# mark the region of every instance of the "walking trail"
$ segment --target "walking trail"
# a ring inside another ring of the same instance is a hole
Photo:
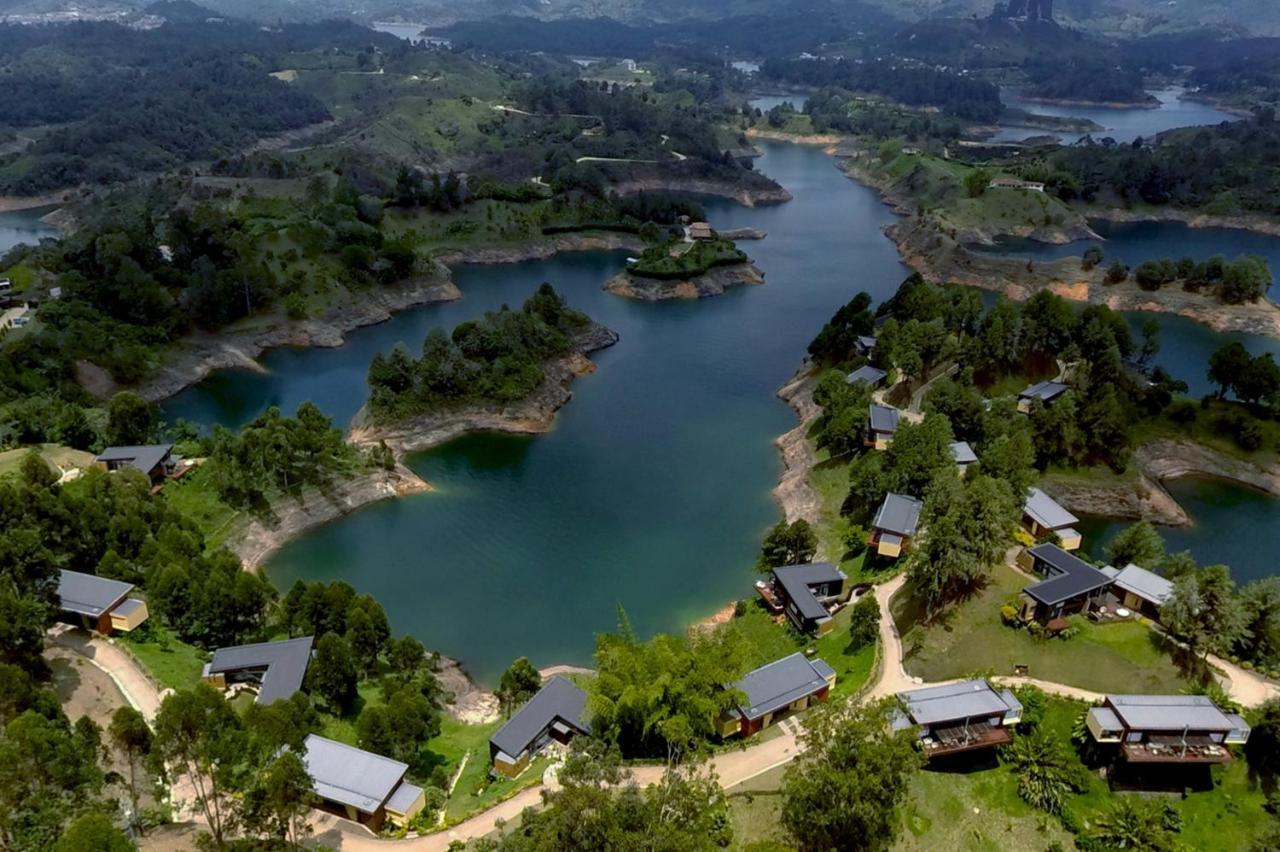
[[[446,830],[423,836],[398,840],[380,839],[358,824],[317,811],[312,824],[314,845],[350,852],[446,852],[454,841],[464,842],[493,833],[502,824],[517,818],[525,808],[541,806],[544,792],[558,787],[553,775],[548,774],[541,786],[532,787]],[[49,633],[49,640],[79,653],[108,674],[135,708],[151,721],[164,695],[133,657],[109,641],[75,629],[56,628]],[[901,636],[891,615],[890,602],[907,581],[904,573],[876,587],[874,593],[881,610],[880,635],[880,669],[873,684],[863,694],[863,701],[873,701],[913,689],[948,684],[955,680],[928,682],[908,674],[904,668]],[[802,749],[794,725],[788,725],[777,737],[716,756],[708,762],[726,790],[795,759]],[[1211,655],[1208,661],[1220,670],[1219,680],[1232,699],[1243,706],[1257,706],[1280,695],[1278,686],[1255,674]],[[1009,687],[1031,685],[1057,696],[1090,702],[1102,700],[1101,693],[1067,685],[1027,677],[995,676],[991,681]],[[631,770],[635,782],[645,787],[660,780],[664,768],[644,765]],[[555,667],[550,672],[578,671],[577,667]]]

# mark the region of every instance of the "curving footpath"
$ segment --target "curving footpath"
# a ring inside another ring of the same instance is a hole
[[[348,852],[447,852],[452,843],[469,841],[495,832],[501,824],[517,818],[525,808],[541,806],[543,791],[556,789],[554,783],[532,787],[446,830],[424,836],[395,840],[379,838],[359,824],[318,812],[312,823],[312,844]],[[107,641],[72,629],[49,633],[49,640],[77,652],[111,676],[130,703],[151,720],[163,696],[135,658]],[[880,637],[880,666],[874,683],[863,694],[863,701],[877,700],[908,690],[957,682],[953,680],[927,682],[908,674],[903,666],[902,639],[891,615],[890,602],[907,581],[904,573],[876,587],[874,593],[881,610]],[[715,756],[708,763],[725,789],[732,787],[794,760],[803,748],[795,733],[786,732],[766,741]],[[1211,655],[1208,661],[1220,671],[1219,680],[1232,699],[1243,706],[1257,706],[1280,695],[1280,688],[1263,677]],[[1051,695],[1090,702],[1101,700],[1102,694],[1064,684],[1018,676],[994,676],[991,681],[1006,686],[1036,686]],[[660,781],[664,768],[659,766],[634,767],[631,774],[637,783],[646,786]],[[576,667],[556,667],[560,670],[576,670]]]

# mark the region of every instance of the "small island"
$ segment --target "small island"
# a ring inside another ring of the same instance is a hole
[[[669,241],[653,245],[629,264],[627,269],[604,284],[604,290],[619,296],[646,301],[657,301],[673,299],[697,299],[720,295],[734,286],[764,284],[764,274],[734,242],[717,233],[704,223],[694,223],[688,227],[685,241]]]
[[[619,335],[568,306],[550,284],[545,284],[517,310],[506,307],[455,327],[451,336],[438,327],[427,334],[420,359],[413,359],[403,344],[387,355],[376,355],[369,368],[370,399],[353,420],[349,441],[359,445],[385,445],[397,454],[424,450],[470,431],[533,433],[549,431],[557,411],[573,396],[566,387],[573,378],[595,370],[586,354],[616,344]]]

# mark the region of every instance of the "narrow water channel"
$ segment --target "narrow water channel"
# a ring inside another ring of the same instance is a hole
[[[753,226],[769,232],[767,240],[742,244],[766,272],[769,283],[698,303],[641,304],[606,295],[599,286],[625,262],[619,253],[589,253],[512,266],[468,266],[454,272],[463,300],[405,312],[379,326],[357,331],[337,350],[277,350],[262,359],[269,373],[225,372],[169,401],[167,417],[239,425],[273,404],[288,411],[309,398],[343,425],[365,400],[365,371],[372,354],[404,341],[415,350],[433,325],[450,326],[504,303],[517,304],[542,281],[552,281],[572,303],[621,333],[619,345],[596,356],[599,371],[579,381],[552,434],[529,438],[477,434],[410,458],[410,466],[437,486],[436,492],[373,506],[292,542],[268,562],[268,573],[281,588],[298,579],[343,579],[383,600],[396,630],[413,632],[428,646],[461,659],[480,680],[490,681],[517,655],[527,655],[537,664],[589,662],[595,633],[613,628],[621,605],[641,634],[678,629],[748,591],[758,539],[779,514],[769,495],[781,465],[771,441],[794,424],[794,416],[773,394],[803,358],[805,346],[837,306],[862,289],[883,300],[907,273],[881,229],[892,217],[874,192],[842,177],[831,158],[815,149],[767,142],[758,167],[792,191],[793,203],[751,210],[720,200],[707,201],[709,218],[719,228]],[[1200,326],[1164,317],[1164,358],[1196,365],[1224,338]]]

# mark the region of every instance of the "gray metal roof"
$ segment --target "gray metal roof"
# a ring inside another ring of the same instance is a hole
[[[1053,544],[1042,544],[1027,551],[1034,557],[1050,567],[1049,576],[1044,580],[1024,588],[1024,592],[1043,604],[1052,606],[1104,587],[1111,583],[1111,578],[1105,573]]]
[[[127,617],[137,610],[145,605],[143,601],[135,598],[128,598],[112,609],[111,612],[113,616],[118,615],[122,617]]]
[[[1193,695],[1107,695],[1106,700],[1108,705],[1128,730],[1164,732],[1189,730],[1198,731],[1220,731],[1227,732],[1235,729],[1233,722],[1207,696]]]
[[[821,660],[810,661],[800,651],[791,655],[767,664],[748,673],[732,686],[746,695],[746,706],[740,708],[744,716],[754,720],[788,705],[792,702],[818,691],[827,685],[826,677],[835,672]],[[815,663],[821,663],[820,669]]]
[[[856,369],[848,375],[846,380],[848,384],[856,384],[860,382],[864,382],[870,385],[875,385],[884,380],[887,375],[886,371],[867,365]]]
[[[587,697],[585,692],[563,677],[557,675],[550,680],[499,729],[490,739],[490,743],[502,752],[514,758],[519,757],[553,722],[560,721],[584,733],[590,733],[590,725],[586,710]]]
[[[173,448],[172,444],[125,446],[107,448],[95,459],[100,462],[118,462],[126,464],[148,474],[170,454]]]
[[[134,587],[133,584],[74,571],[60,570],[58,592],[61,610],[97,618],[112,609],[125,598]]]
[[[875,348],[878,339],[874,336],[864,335],[859,335],[857,338],[857,346],[865,352],[869,352]]]
[[[1069,389],[1067,385],[1059,382],[1051,381],[1046,381],[1028,386],[1019,394],[1019,398],[1037,400],[1047,403]]]
[[[223,648],[217,650],[206,668],[209,674],[230,673],[241,671],[263,670],[261,685],[256,700],[256,704],[267,705],[279,699],[288,699],[300,689],[310,660],[313,637],[307,637]]]
[[[388,809],[400,814],[406,813],[423,792],[421,788],[406,782],[402,782],[395,789],[391,796],[386,800],[385,805]]]
[[[1115,573],[1113,581],[1116,586],[1158,606],[1162,606],[1173,593],[1173,583],[1167,579],[1132,563]]]
[[[895,408],[872,403],[869,408],[869,423],[871,431],[885,433],[892,433],[897,430],[901,413]]]
[[[972,448],[967,442],[961,441],[957,441],[950,444],[950,450],[954,460],[957,464],[964,465],[973,463],[978,461],[978,457]]]
[[[1072,514],[1037,487],[1030,487],[1024,506],[1024,512],[1041,526],[1052,531],[1068,527],[1078,522],[1078,518]]]
[[[349,746],[311,733],[306,739],[303,761],[312,779],[314,792],[323,799],[354,807],[367,814],[372,814],[387,801],[407,771],[407,764]]]
[[[879,508],[872,523],[873,528],[908,537],[913,536],[916,532],[922,501],[908,496],[888,493]]]
[[[946,722],[998,715],[1003,716],[1012,710],[1021,710],[1021,706],[1015,701],[1013,706],[985,680],[975,679],[946,685],[903,692],[899,697],[906,703],[908,714],[916,725],[930,725]]]
[[[1120,720],[1112,710],[1104,706],[1091,708],[1088,713],[1089,717],[1094,720],[1100,731],[1122,731],[1124,727]]]
[[[826,618],[829,614],[825,608],[817,599],[809,586],[834,582],[843,583],[847,579],[845,575],[828,562],[789,566],[773,569],[773,575],[786,594],[795,604],[797,609],[803,617],[811,619]]]

